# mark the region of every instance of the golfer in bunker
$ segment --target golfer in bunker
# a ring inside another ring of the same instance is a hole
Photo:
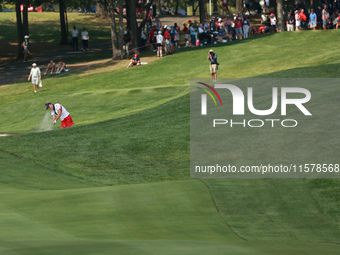
[[[66,128],[71,127],[74,123],[68,111],[60,104],[59,103],[53,104],[50,102],[48,102],[44,105],[46,105],[46,110],[50,109],[51,110],[51,114],[53,118],[53,122],[54,126],[56,124],[58,119],[62,120],[61,121],[61,127],[62,129]]]

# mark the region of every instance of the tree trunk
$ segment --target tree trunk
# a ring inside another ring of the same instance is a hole
[[[123,40],[124,32],[123,15],[123,1],[119,1],[118,3],[119,15],[119,26],[117,39],[117,59],[123,59]]]
[[[240,0],[236,0],[236,13],[242,13],[242,2],[244,1]]]
[[[283,0],[276,0],[277,6],[277,12],[278,24],[279,32],[281,32],[285,31],[284,21],[283,14]]]
[[[196,1],[192,1],[192,15],[195,16],[196,15],[195,2]]]
[[[115,12],[115,7],[113,2],[112,1],[114,0],[108,0],[108,3],[107,10],[110,17],[111,36],[112,48],[112,59],[121,59],[121,52],[118,47],[118,39],[116,35],[116,31]]]
[[[218,14],[218,11],[217,0],[213,0],[213,14],[216,15]]]
[[[20,0],[16,0],[15,2],[15,6],[16,14],[17,24],[18,48],[18,52],[17,57],[18,59],[23,57],[23,52],[21,48],[21,46],[23,42],[23,36],[24,38],[23,32],[21,16],[21,12],[20,7],[21,2]]]
[[[61,34],[61,44],[68,44],[67,32],[66,28],[65,17],[65,5],[64,0],[59,0],[59,10],[60,16]]]
[[[139,36],[138,37],[138,45],[141,45],[141,33],[145,26],[147,18],[148,15],[146,15],[138,27],[138,28],[137,32]],[[149,13],[151,5],[152,5],[153,1],[154,0],[152,0],[148,2],[145,8],[146,13]]]
[[[134,0],[126,0],[126,5],[127,21],[127,25],[130,31],[131,38],[132,42],[132,48],[137,48],[138,46],[138,36],[137,29],[136,10],[136,1]]]
[[[22,19],[23,25],[23,34],[25,35],[29,35],[28,20],[28,0],[24,0],[23,3],[23,21]]]
[[[179,0],[176,0],[175,14],[175,15],[179,15],[178,14]]]
[[[158,3],[159,14],[160,14],[161,16],[162,12],[161,10],[162,10],[161,6],[162,8],[161,1],[162,0],[159,0]]]
[[[206,20],[206,11],[205,4],[205,0],[199,0],[199,5],[200,19],[200,23],[203,23],[204,21],[205,18]]]
[[[105,7],[105,5],[104,5],[98,0],[96,6],[96,12],[95,16],[98,18],[99,16],[103,16],[103,18],[107,18],[108,17],[108,13]]]

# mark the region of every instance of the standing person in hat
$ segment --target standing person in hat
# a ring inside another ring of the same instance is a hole
[[[38,83],[39,85],[39,80],[41,80],[41,74],[40,70],[37,66],[36,63],[33,63],[32,66],[29,77],[28,78],[28,82],[32,77],[32,81],[31,79],[33,85],[34,91],[34,93],[36,93],[38,88],[38,91],[40,91],[39,87]]]
[[[133,55],[135,56],[130,60],[129,66],[128,64],[127,68],[130,68],[132,66],[140,66],[141,64],[140,59],[138,54]]]
[[[24,54],[24,62],[27,62],[27,58],[30,53],[29,49],[28,48],[29,41],[28,43],[29,36],[27,35],[26,35],[24,36],[24,40],[21,47]]]
[[[211,64],[210,67],[210,72],[212,76],[213,80],[213,82],[216,82],[217,78],[217,72],[216,74],[218,67],[217,68],[218,64],[217,59],[217,54],[211,49],[208,54],[207,60],[209,60]]]
[[[278,32],[277,20],[275,15],[273,14],[275,13],[271,13],[270,16],[270,21],[271,27],[274,32]]]
[[[53,104],[50,102],[48,102],[44,105],[46,106],[46,110],[50,109],[51,110],[51,114],[53,118],[53,124],[55,125],[59,118],[61,121],[61,127],[62,129],[70,127],[74,124],[72,118],[67,110],[60,104],[59,103]]]
[[[79,32],[76,28],[76,26],[74,26],[72,32],[71,31],[72,37],[72,46],[74,51],[78,51],[78,40]]]

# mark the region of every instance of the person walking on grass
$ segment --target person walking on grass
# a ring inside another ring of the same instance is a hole
[[[209,60],[211,64],[210,67],[210,72],[212,76],[213,80],[213,82],[216,82],[217,78],[217,73],[216,73],[218,68],[217,65],[218,65],[217,58],[217,54],[211,49],[208,54],[207,60]]]
[[[29,41],[28,43],[29,36],[27,35],[25,35],[24,38],[24,40],[21,47],[24,54],[24,62],[27,62],[28,61],[27,58],[30,53],[29,49],[28,48]]]
[[[39,92],[40,91],[39,86],[39,80],[41,80],[41,74],[40,70],[37,66],[35,62],[34,64],[33,62],[30,74],[28,78],[28,82],[32,77],[32,81],[31,79],[33,85],[34,91],[34,93],[37,93],[37,88]]]
[[[72,118],[67,110],[60,104],[59,103],[53,104],[50,102],[48,102],[44,105],[46,106],[46,110],[51,110],[51,114],[53,119],[53,124],[55,125],[60,118],[61,121],[61,127],[62,129],[70,127],[74,124]]]

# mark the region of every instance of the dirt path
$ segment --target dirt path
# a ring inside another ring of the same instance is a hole
[[[27,80],[32,64],[36,63],[43,73],[47,64],[51,59],[57,60],[62,59],[67,63],[67,59],[79,56],[87,52],[80,51],[74,52],[69,46],[68,48],[60,49],[54,51],[37,54],[32,54],[29,58],[28,62],[16,61],[18,62],[11,62],[5,65],[0,66],[0,86],[15,83],[20,81]],[[176,22],[182,29],[182,24],[190,19],[193,20],[198,19],[198,17],[174,17],[171,16],[167,17],[162,17],[161,19],[162,25],[166,25],[171,26]],[[111,42],[106,42],[108,43],[103,43],[94,45],[90,45],[90,52],[93,52],[111,48]]]

